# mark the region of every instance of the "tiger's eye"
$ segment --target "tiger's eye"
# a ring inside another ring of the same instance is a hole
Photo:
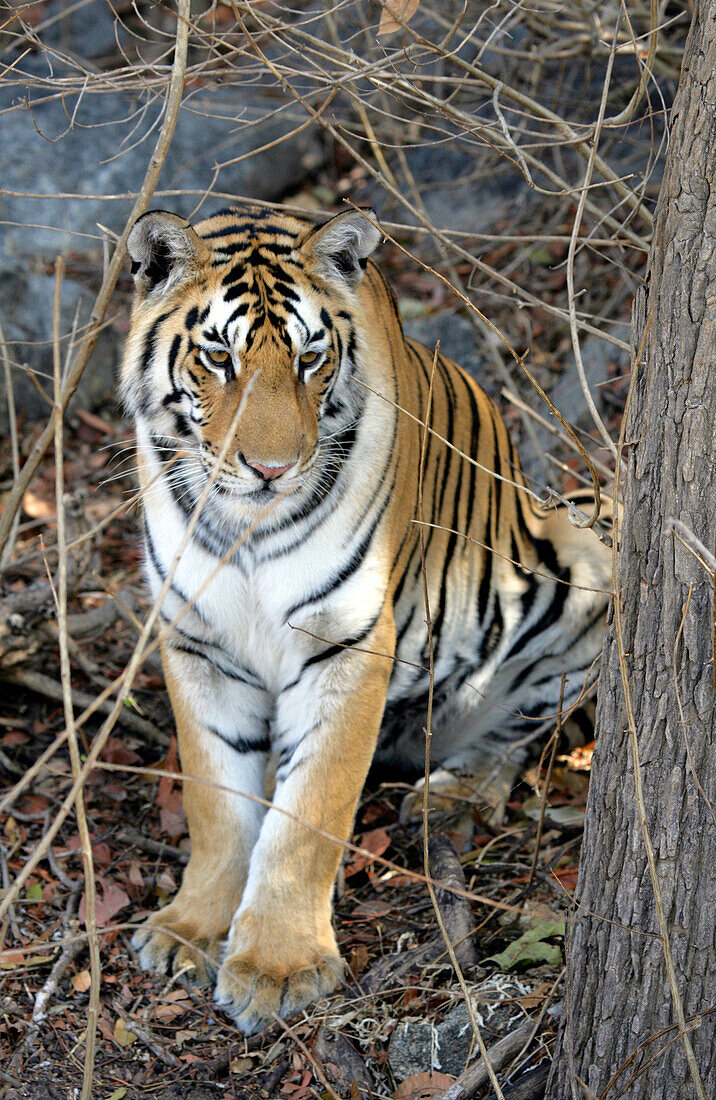
[[[319,358],[319,353],[314,351],[315,352],[307,352],[300,355],[299,360],[300,365],[304,367],[308,367],[316,363]]]
[[[224,350],[208,350],[206,353],[211,362],[216,365],[222,365],[226,363],[230,357],[228,352]]]

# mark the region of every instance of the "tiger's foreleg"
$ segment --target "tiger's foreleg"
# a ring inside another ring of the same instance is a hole
[[[251,858],[249,876],[243,899],[234,919],[216,987],[216,997],[246,1034],[257,1030],[277,1015],[286,1016],[334,989],[342,977],[342,965],[331,921],[331,895],[345,840],[349,837],[359,796],[375,750],[392,664],[394,626],[385,618],[361,644],[361,649],[387,654],[387,658],[348,649],[305,670],[299,681],[278,698],[275,726],[280,753],[276,791]]]
[[[174,712],[183,776],[183,798],[191,840],[191,855],[177,896],[140,926],[133,939],[142,967],[166,972],[171,964],[175,973],[181,969],[198,982],[205,982],[218,965],[222,944],[241,899],[248,874],[250,854],[258,836],[265,811],[261,804],[269,745],[266,730],[266,703],[262,689],[227,677],[201,656],[191,655],[163,646],[164,672]]]

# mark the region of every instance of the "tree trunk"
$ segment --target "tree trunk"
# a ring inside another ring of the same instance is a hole
[[[626,1097],[630,1100],[682,1100],[699,1096],[678,1025],[635,791],[636,764],[641,770],[645,812],[674,966],[674,978],[706,1099],[716,1098],[716,1012],[692,1019],[716,1003],[716,818],[716,723],[713,639],[713,577],[685,546],[669,521],[676,518],[713,552],[716,503],[716,0],[696,0],[678,94],[672,111],[670,145],[658,207],[648,277],[635,302],[633,320],[634,362],[644,339],[626,424],[627,461],[617,583],[625,664],[634,711],[638,762],[634,758],[625,707],[618,644],[613,624],[605,642],[599,692],[597,747],[593,764],[575,912],[568,948],[568,982],[560,1038],[547,1092],[548,1100]]]

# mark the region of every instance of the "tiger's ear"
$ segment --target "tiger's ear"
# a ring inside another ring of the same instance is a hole
[[[349,210],[334,217],[311,232],[303,244],[302,251],[317,260],[320,273],[328,280],[355,288],[362,279],[368,258],[383,238],[380,230],[358,211]],[[377,217],[372,209],[366,209],[365,213],[374,221]]]
[[[164,292],[184,282],[210,257],[209,249],[187,221],[174,214],[164,211],[151,211],[137,219],[127,239],[127,249],[132,261],[131,269],[138,290],[149,293],[161,287]]]

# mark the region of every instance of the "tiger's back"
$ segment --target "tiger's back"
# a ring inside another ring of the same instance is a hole
[[[405,338],[393,294],[369,256],[381,237],[370,221],[352,211],[319,226],[249,208],[233,208],[192,228],[171,214],[153,213],[140,220],[129,239],[138,290],[123,372],[123,398],[136,419],[144,502],[147,576],[155,597],[162,593],[163,661],[177,724],[183,769],[201,780],[184,788],[193,852],[178,898],[140,930],[136,940],[145,966],[199,965],[196,944],[203,943],[218,966],[222,939],[230,928],[216,992],[244,1030],[253,1030],[271,1010],[287,1012],[333,986],[340,963],[330,920],[330,892],[341,849],[296,823],[296,817],[334,837],[347,838],[362,783],[374,757],[409,771],[422,766],[430,657],[423,585],[422,531],[434,669],[434,760],[448,768],[478,769],[556,711],[565,672],[564,705],[574,702],[594,672],[607,600],[609,554],[593,533],[573,529],[563,508],[544,511],[529,497],[504,423],[485,393],[452,362]],[[276,793],[267,812],[260,805],[268,753],[278,756]],[[287,893],[275,867],[312,866]],[[424,420],[427,414],[420,525],[418,504]],[[216,795],[217,783],[248,796]],[[227,837],[226,851],[216,852],[215,834]],[[209,914],[203,898],[218,898]]]

